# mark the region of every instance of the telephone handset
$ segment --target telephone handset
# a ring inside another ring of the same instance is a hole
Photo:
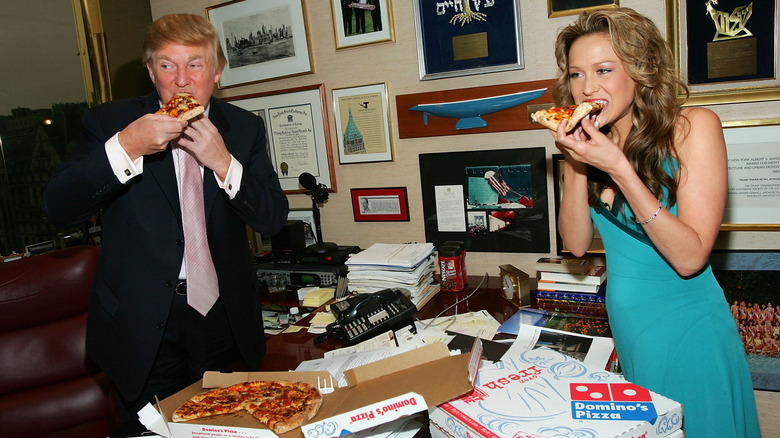
[[[329,325],[326,333],[316,336],[314,343],[321,343],[331,335],[335,335],[335,339],[345,339],[351,344],[358,343],[390,330],[397,330],[407,325],[411,326],[411,332],[416,333],[414,318],[417,311],[416,307],[402,291],[397,289],[385,289],[374,293],[364,294],[358,294],[330,305],[331,311],[336,318],[336,322]]]

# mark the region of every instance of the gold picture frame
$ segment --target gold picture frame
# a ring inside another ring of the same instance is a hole
[[[719,38],[722,30],[715,24],[720,13],[729,16],[739,13],[738,8],[731,11],[717,11],[712,3],[700,0],[665,0],[667,37],[674,55],[675,64],[690,92],[685,105],[706,105],[780,100],[780,57],[777,52],[778,36],[778,22],[777,18],[778,0],[753,3],[745,0],[746,5],[771,9],[771,13],[761,13],[754,11],[741,23],[733,25],[744,27],[749,35],[734,28],[727,32],[735,35]],[[715,46],[724,43],[732,44],[751,43],[754,48],[745,55],[757,59],[773,58],[772,63],[758,67],[755,74],[743,74],[746,70],[734,70],[729,73],[728,69],[745,63],[731,57],[746,51],[726,46]],[[692,76],[689,64],[696,68],[719,73],[711,75],[707,74],[708,83],[704,83],[704,78],[691,81]],[[715,41],[704,41],[701,32],[713,32]],[[691,19],[697,23],[693,28],[698,32],[690,35],[688,30]],[[749,17],[759,20],[753,28]],[[688,62],[691,57],[705,61]]]
[[[619,0],[547,0],[548,12],[548,18],[572,15],[577,15],[583,12],[596,9],[615,8],[619,6]]]

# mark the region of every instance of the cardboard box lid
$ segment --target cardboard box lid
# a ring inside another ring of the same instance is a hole
[[[436,406],[473,390],[468,373],[469,353],[450,357],[446,345],[439,347],[425,347],[356,368],[356,386],[335,389],[333,393],[323,395],[323,403],[317,415],[306,423],[313,423],[381,401],[411,392],[422,395],[428,407]],[[161,401],[160,405],[169,422],[173,412],[183,403],[193,396],[203,392],[205,388],[223,387],[247,381],[270,380],[286,380],[303,381],[317,386],[317,378],[323,381],[332,377],[328,372],[304,372],[287,371],[283,372],[239,372],[229,373],[207,372],[202,380]],[[204,418],[191,422],[205,425],[256,428],[266,427],[245,411],[235,413]],[[302,437],[302,433],[299,428],[281,435],[282,438]]]

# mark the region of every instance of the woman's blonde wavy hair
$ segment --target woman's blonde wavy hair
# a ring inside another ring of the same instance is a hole
[[[559,71],[552,93],[557,106],[574,104],[569,81],[569,51],[574,41],[583,36],[594,34],[606,34],[609,38],[613,49],[629,75],[636,83],[632,114],[633,126],[625,142],[624,153],[633,166],[640,178],[657,198],[662,199],[664,186],[668,191],[668,206],[673,205],[676,201],[677,180],[668,174],[663,165],[668,165],[675,156],[674,145],[675,129],[680,110],[678,91],[689,92],[676,72],[671,49],[654,23],[649,19],[629,8],[599,9],[583,13],[573,23],[562,30],[556,39],[555,50]],[[590,204],[597,207],[599,194],[610,181],[604,173],[590,169]]]

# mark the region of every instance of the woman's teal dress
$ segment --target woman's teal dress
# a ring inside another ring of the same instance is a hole
[[[641,227],[630,219],[633,215],[626,202],[623,206],[615,215],[606,207],[591,210],[591,216],[603,240],[606,253],[607,275],[606,303],[618,357],[625,377],[630,381],[681,403],[683,407],[683,428],[686,438],[760,437],[760,433],[751,378],[742,342],[722,290],[708,265],[700,274],[687,278],[680,277],[654,246]],[[676,215],[677,208],[673,206],[669,211]]]

